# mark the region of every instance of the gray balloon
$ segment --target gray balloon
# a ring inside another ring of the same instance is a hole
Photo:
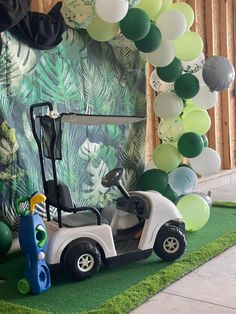
[[[206,60],[205,64],[204,64],[202,73],[203,79],[205,83],[210,89],[212,91],[221,91],[229,88],[230,86],[233,82],[235,78],[235,71],[233,66],[230,62],[229,60],[224,57],[220,56],[213,56]]]

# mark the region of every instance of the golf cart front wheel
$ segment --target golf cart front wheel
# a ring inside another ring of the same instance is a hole
[[[157,255],[162,259],[165,261],[169,261],[174,260],[178,258],[184,254],[186,247],[186,240],[185,236],[181,230],[178,227],[174,226],[163,226],[158,233],[154,246],[154,250]]]
[[[89,242],[83,241],[85,242],[79,242],[75,244],[70,248],[65,256],[65,265],[67,270],[75,276],[79,280],[84,280],[90,277],[94,274],[98,272],[101,266],[102,261],[101,259],[101,255],[98,248],[93,244]]]

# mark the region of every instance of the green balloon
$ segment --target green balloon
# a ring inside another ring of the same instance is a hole
[[[163,196],[167,198],[173,202],[174,204],[179,195],[171,189],[171,188],[168,184],[167,188],[163,194]]]
[[[141,51],[141,52],[148,53],[152,52],[158,49],[161,43],[161,41],[162,39],[160,30],[155,25],[151,23],[150,29],[147,35],[142,39],[134,42],[137,49]]]
[[[181,61],[179,59],[175,58],[170,64],[164,67],[158,67],[156,70],[158,75],[160,79],[166,82],[175,82],[181,75],[183,70]]]
[[[183,124],[185,132],[194,132],[200,134],[198,135],[203,135],[207,133],[209,130],[211,126],[211,119],[207,111],[205,110],[192,110],[183,120]]]
[[[201,136],[196,133],[192,132],[187,132],[181,136],[178,142],[178,149],[179,151],[184,157],[191,158],[197,157],[202,151],[204,147],[204,144],[202,139]]]
[[[153,161],[157,168],[158,168],[164,171],[169,172],[177,168],[183,158],[182,157],[178,151],[178,149],[174,146],[170,144],[159,144],[153,152]]]
[[[175,49],[176,53],[176,57],[182,61],[191,61],[195,59],[199,56],[203,49],[203,43],[202,39],[197,33],[189,31],[186,31],[185,33],[173,42],[174,44]]]
[[[199,81],[193,74],[188,73],[181,75],[176,81],[174,87],[175,92],[179,97],[184,99],[188,99],[192,98],[198,94],[200,88]]]
[[[209,146],[209,142],[207,136],[206,135],[202,135],[201,137],[203,141],[204,145],[204,147],[208,147]]]
[[[187,167],[191,169],[192,169],[190,165],[182,163],[182,164],[179,165],[178,168],[181,167]]]
[[[10,250],[12,243],[12,239],[13,239],[11,230],[10,229],[6,224],[1,221],[0,222],[0,255],[4,255]]]
[[[191,194],[181,197],[177,204],[177,207],[181,214],[182,214],[183,220],[185,223],[185,227],[187,231],[196,231],[200,229],[204,226],[206,225],[210,216],[210,209],[208,204],[205,199],[198,195],[192,194]]]
[[[154,190],[159,192],[162,193],[167,189],[168,181],[168,174],[165,172],[159,169],[151,169],[146,171],[141,175],[141,176],[138,182],[138,184],[139,188],[143,191]]]
[[[104,42],[112,39],[118,32],[119,27],[119,23],[108,23],[104,21],[97,15],[96,15],[90,24],[87,28],[87,31],[90,36],[91,37],[95,40],[100,42]]]
[[[127,14],[124,19],[123,18],[120,22],[120,27],[121,31],[125,37],[133,41],[136,41],[141,39],[145,37],[148,33],[150,29],[151,25],[151,23],[149,17],[143,10],[136,8],[131,8],[133,9],[129,9]]]
[[[161,8],[162,4],[163,1],[166,1],[164,0],[141,0],[136,6],[136,7],[141,9],[145,11],[152,20],[156,15],[157,15]]]
[[[181,115],[181,116],[183,119],[191,112],[195,110],[204,110],[194,104],[192,101],[193,100],[187,100],[185,103],[183,111]]]

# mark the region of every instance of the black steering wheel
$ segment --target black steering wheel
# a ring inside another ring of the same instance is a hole
[[[121,168],[115,168],[108,173],[103,177],[101,182],[104,187],[110,187],[114,185],[119,185],[121,179],[124,171],[124,169],[120,167]]]

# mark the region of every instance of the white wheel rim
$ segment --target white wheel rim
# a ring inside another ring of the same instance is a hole
[[[164,242],[163,247],[165,251],[169,254],[173,254],[177,252],[179,248],[180,244],[179,246],[179,241],[174,237],[168,237]]]
[[[82,255],[81,255],[78,260],[77,262],[77,266],[79,270],[79,271],[83,272],[87,272],[91,270],[93,268],[94,264],[94,257],[90,254],[86,253]]]

